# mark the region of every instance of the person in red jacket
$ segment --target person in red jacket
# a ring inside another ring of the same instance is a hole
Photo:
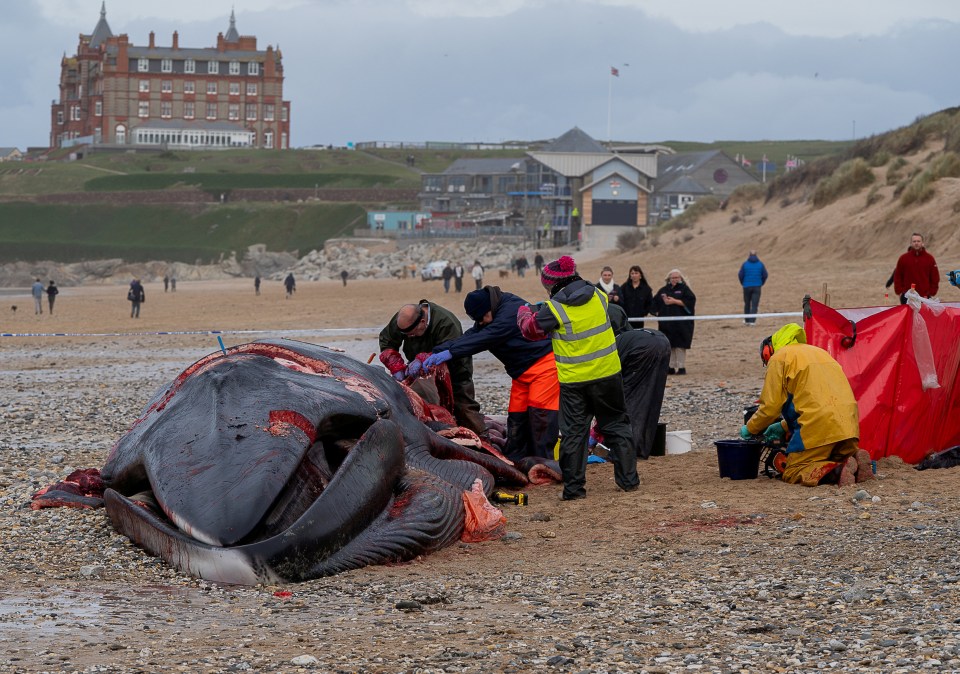
[[[909,249],[898,259],[894,273],[894,290],[900,297],[901,304],[906,303],[905,294],[913,285],[918,294],[926,298],[936,297],[939,286],[939,271],[934,257],[925,250],[923,236],[913,232]]]

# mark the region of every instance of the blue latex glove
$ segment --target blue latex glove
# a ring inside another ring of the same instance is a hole
[[[439,365],[448,361],[453,357],[449,350],[445,350],[431,355],[423,363],[423,367],[429,370]]]
[[[753,435],[749,432],[747,426],[743,425],[740,430],[740,437],[744,440],[749,440],[753,439]]]
[[[763,434],[764,440],[770,443],[784,440],[786,434],[780,422],[776,422],[767,427]]]
[[[417,359],[413,359],[408,366],[406,370],[406,377],[417,377],[421,375],[423,370],[423,365],[421,361]]]
[[[391,375],[399,382],[403,382],[406,378],[406,374],[405,370],[400,370]]]

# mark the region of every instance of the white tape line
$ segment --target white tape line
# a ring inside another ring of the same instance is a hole
[[[661,321],[665,322],[682,321],[727,320],[753,318],[770,318],[793,317],[802,317],[803,312],[780,312],[778,313],[754,314],[735,314],[715,315],[693,316],[677,316],[659,317],[651,315],[638,318],[629,318],[628,320],[632,322]]]

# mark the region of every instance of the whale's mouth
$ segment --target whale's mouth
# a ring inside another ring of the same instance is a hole
[[[376,420],[349,414],[332,414],[323,419],[316,429],[315,439],[306,452],[301,462],[262,519],[259,525],[238,543],[245,544],[273,537],[286,530],[306,512],[326,489],[346,459],[363,441],[364,435]]]

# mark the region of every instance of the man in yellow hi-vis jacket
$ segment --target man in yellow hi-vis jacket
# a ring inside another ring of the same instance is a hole
[[[815,486],[819,484],[838,484],[842,486],[873,479],[872,465],[869,454],[858,447],[859,428],[857,403],[849,383],[839,364],[823,349],[807,344],[804,329],[796,324],[787,324],[761,343],[761,357],[767,367],[758,410],[741,429],[741,437],[748,438],[763,433],[767,439],[782,438],[789,434],[786,466],[782,478],[786,482]],[[774,421],[782,415],[784,422]]]
[[[562,499],[567,500],[586,498],[585,480],[588,453],[587,444],[592,419],[596,417],[597,425],[611,451],[616,485],[624,491],[635,491],[639,486],[631,428],[626,414],[620,363],[614,336],[607,313],[608,298],[602,291],[577,275],[575,261],[567,255],[544,266],[540,280],[552,297],[536,312],[528,305],[518,308],[517,321],[524,337],[531,340],[551,338],[560,386],[560,432],[562,436],[559,461],[564,481]]]

